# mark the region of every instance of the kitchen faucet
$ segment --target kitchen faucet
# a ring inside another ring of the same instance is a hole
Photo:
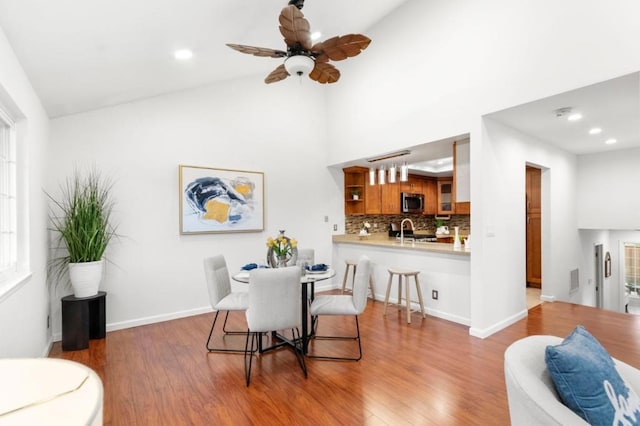
[[[406,218],[402,220],[400,226],[401,229],[400,234],[400,238],[401,246],[404,242],[404,224],[407,220],[411,225],[411,229],[413,230],[414,229],[414,225],[411,219],[407,218]]]

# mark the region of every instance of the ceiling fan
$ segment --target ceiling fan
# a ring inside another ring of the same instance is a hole
[[[311,79],[321,83],[336,83],[340,77],[340,71],[328,61],[340,61],[357,55],[363,50],[367,48],[371,41],[368,37],[360,34],[351,34],[333,37],[323,42],[312,44],[309,24],[300,10],[303,6],[305,0],[291,0],[288,5],[282,9],[279,19],[280,24],[279,28],[287,47],[287,51],[235,44],[226,44],[231,48],[240,52],[262,57],[286,58],[284,62],[268,75],[265,79],[266,84],[280,81],[293,74],[301,76],[308,74]]]

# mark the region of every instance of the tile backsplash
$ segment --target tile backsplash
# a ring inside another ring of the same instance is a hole
[[[387,235],[391,222],[395,222],[399,224],[403,219],[407,218],[411,219],[414,224],[415,230],[420,231],[425,231],[435,234],[435,217],[432,215],[410,214],[404,215],[357,215],[345,217],[345,228],[346,234],[355,234],[359,233],[363,223],[367,222],[371,224],[370,233],[375,234],[382,233]],[[446,221],[446,224],[452,231],[454,226],[458,226],[461,234],[470,234],[470,215],[451,215],[451,219]]]

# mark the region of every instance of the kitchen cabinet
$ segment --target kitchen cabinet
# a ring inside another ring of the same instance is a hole
[[[426,178],[422,180],[422,191],[424,195],[424,207],[423,214],[428,215],[433,215],[437,214],[438,210],[438,201],[437,197],[438,189],[437,180],[430,178]]]
[[[368,169],[363,167],[354,167],[343,168],[344,178],[345,215],[365,215],[365,203],[366,197],[365,186]]]
[[[416,194],[423,194],[423,184],[422,179],[417,176],[413,175],[408,175],[408,182],[401,182],[401,192]]]
[[[454,165],[453,172],[453,179],[454,187],[453,189],[455,205],[453,209],[456,214],[470,214],[471,207],[470,204],[470,139],[455,141],[453,145],[453,161]]]
[[[438,179],[437,184],[437,214],[442,215],[448,215],[454,213],[454,205],[455,195],[453,192],[453,181],[450,177],[445,179]]]
[[[386,185],[370,185],[366,181],[364,190],[365,192],[365,214],[381,214],[381,187]]]
[[[383,185],[379,185],[381,192],[381,213],[384,214],[396,214],[396,215],[401,213],[400,198],[400,183],[387,183]]]

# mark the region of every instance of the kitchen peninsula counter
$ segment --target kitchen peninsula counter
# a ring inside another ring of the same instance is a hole
[[[342,278],[345,270],[345,261],[349,260],[354,261],[364,254],[371,260],[373,268],[372,275],[375,291],[375,300],[383,303],[389,278],[388,269],[393,268],[406,269],[419,271],[418,280],[422,290],[426,314],[465,325],[470,325],[470,268],[471,252],[464,249],[454,249],[452,243],[414,242],[405,240],[404,245],[394,238],[381,233],[361,238],[358,234],[333,235],[332,268],[337,271],[336,276]],[[390,302],[397,303],[397,279],[394,279],[390,293]],[[413,308],[418,309],[415,291],[413,287],[411,294]],[[396,315],[389,314],[380,321],[396,320]],[[398,321],[406,321],[406,317],[402,317],[402,312],[398,311]],[[346,280],[348,288],[352,286],[351,277]],[[415,313],[411,321],[419,321],[419,317]],[[342,279],[334,284],[342,287]]]
[[[472,252],[465,250],[464,246],[460,249],[454,249],[452,243],[422,242],[416,242],[406,238],[402,245],[399,240],[394,237],[389,237],[383,234],[371,234],[365,237],[353,234],[345,235],[333,235],[333,243],[340,243],[357,244],[367,246],[375,246],[403,250],[403,249],[443,253],[464,256],[469,256]]]

